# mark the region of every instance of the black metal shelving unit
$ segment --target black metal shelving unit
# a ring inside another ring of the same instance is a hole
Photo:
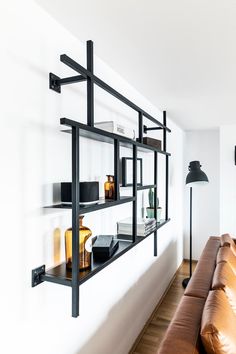
[[[32,270],[32,287],[46,281],[72,287],[72,316],[76,318],[79,314],[79,286],[127,252],[152,234],[154,235],[154,256],[157,256],[157,231],[170,221],[168,213],[169,169],[169,161],[170,153],[166,152],[167,140],[167,132],[171,131],[166,124],[166,111],[163,112],[163,123],[157,120],[110,86],[94,75],[93,70],[93,41],[87,41],[87,69],[83,67],[66,55],[60,55],[60,60],[81,75],[78,75],[66,78],[61,78],[51,73],[49,75],[49,88],[59,93],[61,92],[61,86],[78,82],[87,81],[87,124],[83,124],[79,122],[66,118],[61,118],[60,123],[70,128],[63,131],[71,133],[72,145],[72,206],[60,204],[47,207],[50,208],[72,209],[72,271],[67,271],[65,262],[59,265],[50,269],[46,269],[44,265]],[[78,215],[88,213],[123,204],[125,203],[132,203],[132,218],[133,222],[132,233],[132,240],[119,240],[119,248],[109,260],[102,262],[94,261],[92,256],[92,265],[90,270],[83,271],[79,271],[79,227]],[[113,144],[114,150],[115,201],[101,200],[98,204],[86,206],[80,206],[79,202],[80,198],[79,193],[80,169],[79,159],[80,137],[99,141],[103,143]],[[132,140],[119,135],[113,134],[94,127],[94,86],[95,84],[127,105],[137,112],[139,132],[137,141]],[[149,234],[144,237],[137,236],[137,191],[153,188],[155,204],[154,207],[154,217],[157,217],[156,204],[157,194],[158,154],[165,155],[165,195],[166,199],[165,212],[165,217]],[[120,197],[119,174],[120,147],[122,146],[132,149],[133,163],[133,179],[132,196]],[[151,185],[137,186],[137,155],[139,151],[153,153],[154,175],[154,183]],[[163,130],[163,150],[143,144],[143,134],[150,130]],[[143,124],[144,117],[156,125],[149,128]]]

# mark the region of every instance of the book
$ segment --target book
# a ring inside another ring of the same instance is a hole
[[[113,121],[105,121],[101,122],[98,122],[94,124],[95,127],[115,134],[121,135],[130,139],[134,140],[135,138],[135,132],[133,129],[129,128],[126,127]]]
[[[142,219],[143,218],[138,218],[137,223],[137,236],[145,236],[149,233],[156,228],[156,219],[152,218]],[[117,232],[118,234],[127,235],[132,235],[132,218],[130,217],[117,222]]]

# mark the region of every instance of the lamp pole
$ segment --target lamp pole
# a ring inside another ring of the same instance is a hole
[[[192,187],[190,187],[190,254],[189,252],[190,256],[190,270],[189,275],[190,273],[190,279],[192,275]]]

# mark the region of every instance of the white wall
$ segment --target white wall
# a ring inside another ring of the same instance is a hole
[[[0,2],[1,78],[1,103],[0,107],[1,125],[0,141],[1,159],[1,249],[2,284],[0,293],[1,320],[4,330],[0,345],[2,353],[79,354],[126,354],[154,308],[183,258],[182,242],[183,218],[182,208],[183,168],[183,152],[184,132],[169,120],[172,131],[168,147],[173,154],[170,166],[170,216],[173,220],[158,233],[158,258],[153,258],[153,237],[147,239],[83,285],[80,294],[80,316],[76,319],[71,318],[71,289],[63,286],[46,283],[31,289],[31,269],[43,264],[50,267],[64,260],[64,230],[71,225],[71,211],[43,209],[44,205],[52,204],[59,198],[52,185],[70,179],[70,136],[60,132],[59,118],[63,116],[84,122],[86,114],[85,84],[63,87],[61,96],[48,89],[48,71],[63,76],[75,74],[59,62],[59,55],[65,53],[85,65],[85,46],[75,38],[31,0]],[[82,150],[83,178],[98,178],[103,184],[104,176],[111,168],[111,147],[83,141]],[[161,116],[159,111],[101,60],[95,57],[95,73],[152,114]],[[100,91],[96,89],[96,120],[116,119],[132,127],[137,120],[134,112]],[[85,224],[91,228],[94,234],[103,231],[112,232],[118,219],[130,212],[130,205],[92,214],[85,217]],[[92,160],[88,160],[88,153],[93,152],[97,153]]]
[[[224,233],[228,232],[235,236],[236,234],[236,168],[235,164],[234,151],[236,143],[236,125],[227,125],[220,128],[220,167],[221,165],[220,174],[220,213],[221,217],[220,222],[220,232]]]
[[[202,130],[198,131],[192,131],[186,132],[185,166],[185,179],[187,175],[189,162],[195,160],[199,160],[202,166],[202,170],[206,173],[209,179],[209,185],[193,187],[193,223],[192,227],[193,237],[193,259],[198,259],[202,251],[209,236],[219,235],[220,223],[220,213],[219,206],[220,194],[219,190],[220,186],[220,169],[219,146],[219,130]],[[185,197],[184,220],[184,257],[189,259],[189,187],[185,186]]]

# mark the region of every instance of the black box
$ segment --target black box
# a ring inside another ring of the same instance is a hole
[[[118,249],[119,245],[119,241],[117,240],[113,240],[113,236],[109,235],[99,235],[101,236],[97,236],[97,238],[92,248],[94,259],[99,260],[105,260],[110,258],[115,252]]]
[[[148,137],[143,137],[143,143],[147,145],[152,146],[160,150],[162,149],[162,141],[160,140]]]
[[[99,201],[99,182],[95,181],[91,181],[93,182],[80,182],[80,203],[83,204],[87,204],[97,202]],[[62,182],[61,185],[61,202],[65,204],[71,204],[72,202],[72,183],[70,182]]]

